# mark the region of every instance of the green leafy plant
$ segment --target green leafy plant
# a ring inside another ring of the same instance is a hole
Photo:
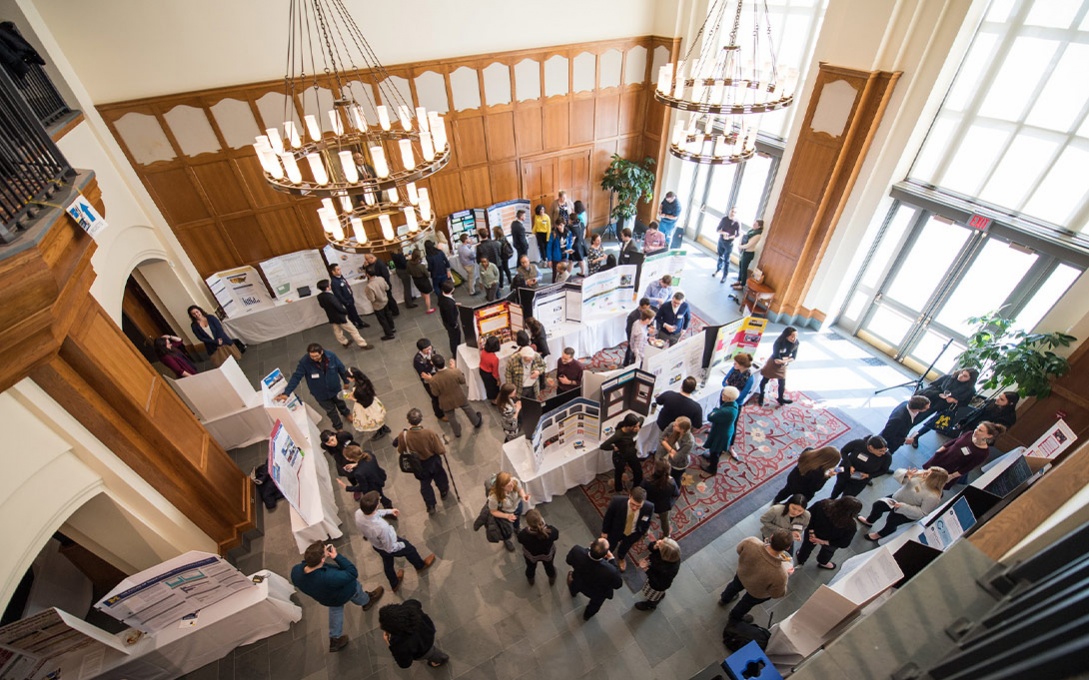
[[[977,328],[967,339],[967,348],[958,358],[958,365],[965,368],[977,368],[984,379],[982,386],[989,390],[1000,390],[1015,384],[1022,397],[1045,397],[1050,394],[1052,381],[1068,372],[1070,367],[1066,358],[1055,354],[1054,349],[1069,346],[1076,341],[1075,337],[1061,332],[1031,333],[1021,330],[1011,330],[1014,321],[994,312],[967,320]]]
[[[646,157],[642,162],[628,161],[615,153],[605,171],[600,184],[601,188],[616,194],[617,202],[611,209],[610,218],[620,225],[635,216],[638,203],[652,200],[655,177],[652,169],[655,163],[654,158]]]

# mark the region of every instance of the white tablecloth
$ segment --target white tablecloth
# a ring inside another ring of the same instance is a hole
[[[458,366],[462,371],[466,378],[469,400],[477,401],[486,400],[486,390],[479,371],[480,363],[480,352],[478,348],[472,348],[463,343],[458,347],[457,358]],[[503,344],[499,353],[499,364],[500,384],[502,384],[508,360],[515,352],[516,344],[508,342]]]
[[[597,447],[577,451],[570,447],[549,451],[540,470],[533,471],[532,453],[525,436],[504,444],[501,464],[504,471],[508,471],[523,481],[531,497],[531,504],[550,501],[554,495],[561,495],[575,486],[589,483],[599,474],[613,470],[611,454]]]
[[[313,295],[291,302],[280,303],[270,308],[254,311],[244,315],[227,319],[222,322],[229,335],[248,343],[265,342],[303,330],[328,323],[327,316],[318,303],[316,290]],[[360,280],[351,283],[357,309],[362,316],[373,314],[373,309],[363,290],[366,283]],[[394,274],[391,278],[392,294],[399,303],[403,300],[403,288],[399,278]]]
[[[637,449],[640,457],[646,457],[656,450],[661,439],[661,432],[656,423],[658,412],[656,406],[641,428],[636,438]],[[700,405],[704,415],[704,423],[710,411],[718,407],[722,388],[717,382],[713,384],[708,384],[697,390],[693,397]]]
[[[152,636],[146,636],[132,646],[130,656],[108,651],[99,675],[81,675],[78,668],[72,669],[71,677],[94,677],[118,680],[167,680],[180,677],[224,656],[238,646],[252,643],[288,629],[290,624],[301,620],[302,610],[288,599],[295,590],[289,581],[274,573],[263,571],[258,573],[267,577],[257,587],[235,594],[200,611],[194,627],[186,628],[171,626]],[[118,640],[124,640],[128,632],[117,633]]]

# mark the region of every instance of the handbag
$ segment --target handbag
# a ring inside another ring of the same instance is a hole
[[[231,344],[218,345],[216,350],[211,354],[210,358],[214,366],[218,368],[231,357],[234,357],[237,362],[242,358],[238,348]]]
[[[400,453],[398,460],[399,466],[402,472],[409,473],[419,477],[423,472],[423,463],[418,453],[415,452],[408,448],[406,434],[407,430],[403,430],[400,439],[404,444],[406,450]]]
[[[352,409],[352,424],[355,429],[361,432],[372,432],[378,430],[384,425],[387,412],[385,407],[379,399],[375,397],[370,407],[363,408],[357,401]]]

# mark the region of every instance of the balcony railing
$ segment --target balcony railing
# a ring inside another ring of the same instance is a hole
[[[1,22],[0,33],[7,37],[6,43],[12,51],[11,57],[15,57],[14,62],[5,60],[0,61],[15,85],[43,127],[49,128],[73,112],[39,62],[43,61],[38,53],[25,40],[12,22]]]
[[[75,172],[61,153],[5,69],[0,68],[0,242],[10,242],[16,239],[19,231],[27,228],[45,203],[49,201],[55,192],[75,176]]]

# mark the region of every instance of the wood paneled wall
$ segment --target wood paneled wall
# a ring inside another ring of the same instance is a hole
[[[451,110],[444,115],[453,152],[449,166],[419,185],[428,186],[440,219],[451,212],[517,198],[551,202],[557,189],[567,189],[571,197],[586,202],[591,228],[606,224],[610,197],[597,186],[613,153],[636,160],[648,155],[659,160],[665,120],[663,107],[653,100],[651,71],[656,47],[674,53],[677,40],[652,37],[640,37],[389,66],[391,76],[405,78],[413,103],[419,103],[415,78],[429,72],[442,76]],[[306,248],[320,248],[326,242],[315,212],[318,202],[272,191],[266,184],[252,147],[231,148],[210,109],[227,98],[247,104],[260,130],[282,123],[262,118],[257,101],[270,92],[283,92],[283,82],[272,81],[98,106],[100,113],[201,275],[245,264],[253,265],[271,257]],[[141,164],[118,131],[117,121],[132,112],[155,118],[172,150],[173,159]],[[203,111],[220,149],[187,157],[164,116],[180,105]],[[450,74],[466,67],[478,72],[481,106],[456,111]],[[510,103],[488,106],[486,102],[483,70],[496,63],[509,67],[512,97]],[[515,65],[530,58],[540,68],[541,97],[519,101],[515,86]],[[556,55],[568,59],[568,94],[545,96],[545,62]],[[595,84],[591,91],[575,92],[575,57],[589,53],[595,58]],[[618,86],[601,87],[601,56],[620,51],[622,70]],[[647,50],[643,73],[629,86],[627,54],[636,47]]]
[[[95,276],[91,263],[95,242],[58,209],[53,216],[45,217],[40,240],[0,260],[0,283],[10,304],[0,306],[0,349],[6,360],[0,364],[0,392],[28,376],[122,460],[226,551],[240,542],[242,534],[254,527],[253,484],[126,337],[89,292]],[[92,202],[98,202],[97,186],[82,189]]]

